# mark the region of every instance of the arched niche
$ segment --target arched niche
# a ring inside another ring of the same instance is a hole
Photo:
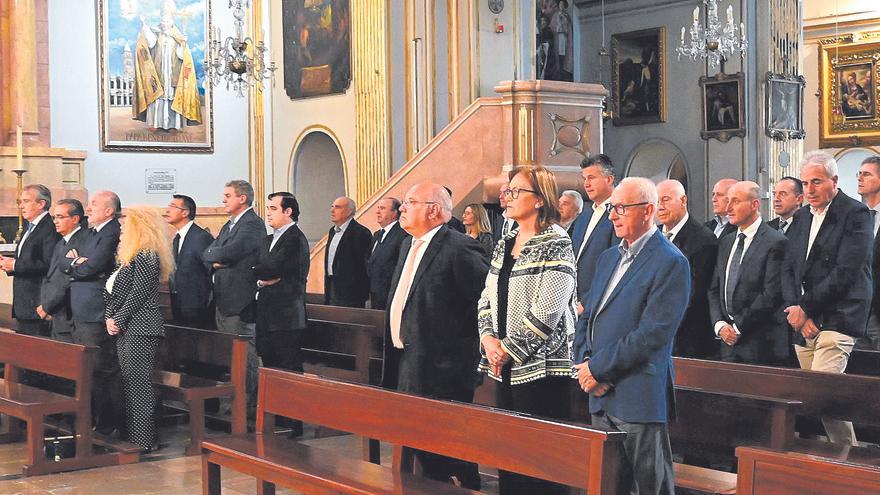
[[[632,153],[628,161],[625,176],[646,177],[657,183],[666,179],[675,179],[682,183],[687,193],[688,189],[688,167],[684,155],[676,145],[668,141],[660,139],[652,139],[639,144]]]
[[[305,132],[294,147],[291,163],[291,190],[300,203],[301,213],[298,224],[311,244],[317,241],[328,231],[330,225],[329,214],[329,207],[335,198],[346,195],[345,178],[345,160],[337,141],[325,129],[312,129]]]
[[[838,170],[839,174],[838,187],[851,197],[857,197],[857,174],[864,159],[870,156],[876,156],[880,155],[877,149],[860,147],[858,148],[850,148],[844,149],[838,152],[835,157],[838,163]],[[797,168],[793,171],[797,174]]]

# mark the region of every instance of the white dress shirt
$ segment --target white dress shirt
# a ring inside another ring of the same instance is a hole
[[[40,222],[44,218],[48,215],[49,211],[45,211],[28,223],[34,227],[29,227],[19,242],[17,248],[17,252],[20,253],[21,249],[25,242],[29,238],[31,234],[37,227]]]
[[[812,215],[812,219],[809,236],[808,247],[805,260],[808,259],[815,239],[826,217],[828,209],[833,201],[833,198],[821,211],[811,206],[810,211]]]
[[[298,222],[291,222],[281,227],[273,230],[273,238],[270,244],[269,249],[270,253],[274,247],[279,239],[290,227],[294,226]]]
[[[178,230],[177,235],[179,236],[178,247],[178,255],[182,249],[184,242],[184,240],[188,232],[194,223],[193,221],[189,221],[188,223],[184,225],[181,229]]]
[[[744,229],[740,228],[735,234],[735,239],[730,251],[725,269],[725,285],[720,288],[722,296],[725,302],[724,308],[729,308],[729,302],[727,298],[726,284],[728,280],[730,267],[736,247],[739,242],[737,238],[740,233],[744,234],[742,257],[740,259],[740,263],[745,256],[762,222],[760,214],[754,222]],[[715,323],[714,330],[717,337],[723,327],[728,324],[724,321],[719,321]],[[742,335],[735,323],[731,326],[737,335]],[[733,316],[728,313],[728,317],[733,321]]]
[[[586,231],[582,242],[578,249],[576,259],[579,260],[588,241],[592,233],[606,212],[606,201],[599,203],[595,202],[591,205],[593,211]]]
[[[725,227],[729,224],[729,220],[727,216],[715,215],[715,219],[717,223],[714,231],[715,237],[719,239]]]
[[[426,233],[417,239],[412,237],[411,244],[421,240],[424,243],[415,255],[413,267],[410,273],[410,277],[407,281],[401,277],[395,290],[393,299],[388,303],[389,311],[396,306],[395,301],[399,298],[404,298],[398,307],[405,308],[408,291],[404,294],[398,289],[402,286],[412,288],[411,284],[414,277],[418,270],[419,265],[432,240],[443,225],[441,224]],[[399,340],[400,328],[396,329],[392,328],[392,341],[395,348],[403,349],[403,342]],[[391,317],[390,322],[392,326],[399,325],[402,318],[397,318]],[[403,266],[405,266],[413,251],[411,246]]]
[[[78,225],[75,229],[63,237],[64,243],[68,243],[73,236],[74,235],[80,230],[82,229]]]
[[[376,248],[376,247],[384,241],[392,228],[399,222],[395,220],[379,230],[384,231],[380,241],[373,244],[371,251],[371,254]]]
[[[327,272],[329,276],[333,276],[333,264],[335,259],[336,251],[343,235],[353,219],[350,218],[340,226],[334,226],[334,230],[338,228],[338,230],[330,241],[328,248],[327,263]]]
[[[671,234],[666,237],[671,241],[672,243],[680,231],[689,219],[689,214],[687,211],[685,215],[671,230],[665,230],[664,226],[664,235]]]

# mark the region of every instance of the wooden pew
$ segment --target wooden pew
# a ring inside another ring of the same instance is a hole
[[[880,376],[880,351],[876,350],[870,350],[854,349],[851,354],[846,371],[847,374],[852,374],[874,376]]]
[[[246,432],[246,355],[250,337],[209,330],[165,324],[165,337],[158,354],[159,360],[153,381],[164,399],[176,400],[185,403],[189,412],[190,442],[186,449],[187,456],[201,454],[200,443],[205,437],[205,400],[213,398],[228,398],[232,400],[231,417],[231,430],[234,435]],[[228,379],[216,379],[217,370],[228,373]]]
[[[308,327],[302,338],[303,365],[306,372],[328,377],[364,384],[379,384],[380,379],[385,319],[385,311],[314,304],[306,304]]]
[[[0,413],[26,421],[27,460],[23,470],[24,475],[29,476],[72,470],[129,463],[139,461],[140,448],[124,442],[116,442],[125,450],[98,454],[93,451],[94,442],[91,424],[91,393],[92,371],[98,352],[97,348],[55,341],[50,339],[21,335],[7,331],[0,331],[0,363],[5,364],[4,379],[0,380]],[[44,453],[44,437],[46,416],[57,414],[75,414],[76,452],[74,457],[55,461],[47,459]],[[21,384],[19,380],[21,369],[41,372],[45,374],[74,381],[74,396],[68,396],[28,385]],[[3,441],[17,441],[20,435],[16,423],[12,422]]]
[[[739,459],[737,495],[863,495],[880,493],[880,451],[830,444],[826,444],[822,450],[813,448],[810,452],[786,452],[750,447],[739,447],[736,452]]]
[[[257,477],[260,493],[273,494],[276,484],[309,493],[474,493],[448,484],[419,478],[406,471],[399,446],[407,446],[558,482],[588,491],[591,495],[614,494],[624,434],[575,425],[550,422],[479,406],[422,398],[381,389],[270,369],[260,368],[257,433],[204,441],[202,445],[207,454],[203,458],[203,494],[212,495],[220,494],[220,470],[222,466]],[[391,443],[397,446],[394,465],[388,468],[279,438],[272,433],[273,415],[291,417]]]

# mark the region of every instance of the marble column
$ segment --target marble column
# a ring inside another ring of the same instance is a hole
[[[35,145],[48,146],[49,140],[48,47],[47,10],[47,0],[1,0],[0,5],[0,86],[0,105],[2,121],[2,134],[0,144],[14,145],[16,127],[21,125],[25,135],[25,144],[31,146]]]

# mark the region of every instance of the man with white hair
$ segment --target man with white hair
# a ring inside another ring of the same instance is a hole
[[[668,179],[657,184],[658,200],[657,218],[662,227],[663,235],[673,243],[687,258],[691,269],[691,294],[683,322],[676,334],[673,355],[692,358],[709,359],[717,356],[718,347],[711,329],[707,294],[713,275],[717,253],[718,241],[713,232],[694,219],[688,212],[688,199],[683,186],[678,180]]]
[[[610,196],[609,218],[621,242],[617,247],[606,250],[599,257],[588,300],[589,319],[584,339],[586,347],[572,349],[579,386],[589,395],[589,406],[593,425],[626,432],[624,443],[624,457],[619,476],[621,492],[645,494],[674,494],[674,479],[667,423],[673,411],[672,342],[683,318],[690,294],[689,265],[684,255],[663,236],[653,223],[658,201],[654,183],[644,178],[625,178]]]
[[[325,249],[325,304],[349,307],[364,308],[370,289],[367,266],[368,259],[371,253],[372,233],[353,218],[356,211],[356,204],[350,197],[339,197],[334,200],[330,208],[330,217],[333,224],[328,233],[328,239]]]
[[[577,191],[571,190],[564,190],[559,197],[559,207],[560,217],[559,226],[568,231],[571,236],[571,227],[574,221],[583,210],[584,202],[583,198]]]
[[[809,370],[844,373],[856,338],[864,337],[872,296],[871,268],[873,223],[868,207],[838,189],[838,167],[834,158],[823,150],[806,153],[801,163],[800,176],[808,205],[799,210],[787,234],[790,240],[783,272],[784,307],[788,322],[795,332],[795,351],[801,367]],[[837,420],[823,420],[829,440],[833,442],[856,445],[852,423]]]

